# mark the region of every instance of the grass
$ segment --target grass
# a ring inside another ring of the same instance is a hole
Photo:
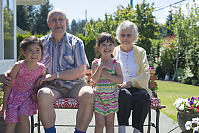
[[[157,80],[158,90],[157,89],[158,96],[161,100],[161,104],[164,105],[166,105],[166,108],[161,110],[161,112],[162,112],[172,119],[176,121],[177,121],[177,111],[174,105],[173,104],[177,98],[181,98],[179,97],[186,98],[195,97],[199,97],[199,87],[197,86],[190,85],[178,83],[176,82],[167,81],[163,81]]]

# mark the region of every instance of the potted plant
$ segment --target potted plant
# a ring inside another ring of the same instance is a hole
[[[199,133],[199,117],[195,118],[192,118],[192,121],[188,121],[185,123],[185,127],[187,131],[188,130],[192,132],[193,133]]]
[[[177,116],[177,118],[179,126],[183,132],[189,131],[187,129],[186,131],[185,124],[187,121],[191,121],[193,117],[194,118],[199,117],[199,97],[197,98],[193,97],[191,98],[179,98],[175,100],[174,105],[178,111]]]

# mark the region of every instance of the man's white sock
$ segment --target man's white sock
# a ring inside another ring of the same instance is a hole
[[[140,130],[139,130],[135,128],[134,129],[133,133],[141,133]]]
[[[119,126],[118,133],[126,133],[126,126]]]

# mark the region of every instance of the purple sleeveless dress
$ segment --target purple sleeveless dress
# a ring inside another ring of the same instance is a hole
[[[16,77],[12,86],[10,94],[8,100],[8,106],[4,116],[5,121],[9,123],[14,122],[19,122],[19,116],[22,115],[30,116],[34,114],[36,114],[37,108],[37,103],[32,100],[31,95],[34,91],[34,85],[37,80],[37,79],[41,77],[44,69],[44,65],[40,63],[37,69],[35,70],[29,70],[25,67],[24,62],[25,61],[20,61],[20,70]]]

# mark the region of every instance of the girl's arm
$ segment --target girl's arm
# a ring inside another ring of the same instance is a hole
[[[39,89],[39,87],[41,84],[41,80],[45,77],[46,73],[46,69],[44,66],[43,71],[41,77],[37,80],[34,86],[34,91],[32,95],[31,96],[32,99],[36,102],[37,102],[37,93]]]
[[[113,75],[105,71],[102,72],[102,76],[107,79],[111,80],[113,83],[122,84],[123,82],[123,76],[120,63],[117,62],[114,66],[115,67],[116,75]]]
[[[4,86],[4,90],[3,105],[3,111],[7,109],[7,104],[9,95],[10,95],[12,84],[8,86],[9,85],[6,85]],[[20,69],[20,65],[18,61],[16,64],[15,62],[15,64],[12,68],[10,72],[9,74],[8,72],[8,76],[11,77],[12,81],[15,81],[13,80],[17,77],[16,76],[18,73]]]
[[[91,74],[91,78],[94,83],[97,83],[100,78],[102,70],[103,70],[103,66],[101,65],[99,66],[97,62],[94,61],[92,62],[91,71],[92,69]]]

